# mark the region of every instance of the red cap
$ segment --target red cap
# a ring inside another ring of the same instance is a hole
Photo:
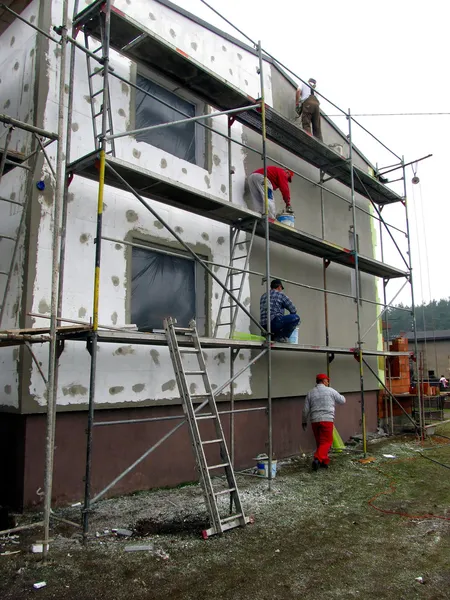
[[[322,373],[317,375],[316,376],[316,380],[329,380],[329,379],[328,375]]]

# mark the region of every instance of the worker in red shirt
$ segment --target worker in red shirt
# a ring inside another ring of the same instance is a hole
[[[279,189],[286,205],[286,212],[293,212],[291,207],[290,192],[289,184],[292,180],[294,173],[290,170],[275,166],[267,166],[268,199],[269,209],[269,218],[275,219],[276,215],[276,209],[273,195],[273,191]],[[262,168],[253,172],[248,178],[248,182],[254,210],[264,214],[265,208],[264,185],[264,169]]]

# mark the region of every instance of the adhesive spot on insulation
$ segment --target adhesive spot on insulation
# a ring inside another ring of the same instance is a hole
[[[218,364],[224,364],[225,362],[225,353],[223,352],[221,352],[214,356],[214,360],[217,360],[218,362]]]
[[[239,355],[239,359],[242,360],[246,359],[245,358],[243,354],[241,352]]]
[[[5,385],[4,388],[4,392],[9,395],[9,393],[10,395],[12,390],[11,385]]]
[[[12,47],[14,45],[15,41],[15,36],[12,36],[11,40],[10,41],[10,46]]]
[[[124,117],[126,117],[126,113],[125,113],[124,109],[120,108],[118,111],[119,116]]]
[[[120,283],[119,277],[115,276],[112,276],[111,279],[112,282],[115,287],[118,287]]]
[[[3,106],[4,109],[5,107],[5,109],[9,107],[11,103],[9,98],[8,101],[7,99]]]
[[[58,47],[56,47],[53,52],[56,58],[59,58],[61,55],[61,49]]]
[[[83,96],[85,100],[88,104],[91,104],[91,99],[89,95],[85,95]],[[95,103],[95,98],[94,101]]]
[[[229,72],[232,76],[233,74],[233,72],[231,68],[230,67]]]
[[[176,34],[174,30],[172,29],[170,29],[170,34],[174,39],[176,36]]]
[[[145,384],[139,383],[141,384],[136,384],[132,386],[132,388],[133,392],[138,393],[142,392],[145,388]]]
[[[211,384],[211,388],[214,390],[217,389],[218,385],[217,387],[217,384]]]
[[[239,60],[242,60],[243,58],[243,56],[239,53],[237,53],[237,56]]]
[[[164,227],[160,221],[156,220],[154,222],[154,226],[158,229],[163,229],[163,227]]]
[[[245,85],[248,86],[249,85],[247,80],[244,80]]]
[[[221,191],[224,193],[226,193],[227,189],[225,185],[223,184],[221,184]]]
[[[29,83],[25,84],[23,90],[24,88],[24,92],[28,92],[29,88],[29,84],[27,84]]]
[[[225,238],[223,236],[219,236],[221,237],[218,237],[217,242],[219,245],[223,245],[225,242]]]
[[[152,12],[149,13],[149,18],[152,20],[156,20],[156,18]]]
[[[84,233],[80,235],[80,239],[79,237],[81,243],[86,244],[89,240],[91,236],[89,235],[91,234]]]
[[[124,387],[122,386],[114,386],[110,388],[109,387],[109,392],[111,395],[115,395],[120,393],[124,391]]]
[[[205,232],[204,231],[201,235],[202,239],[206,240],[204,241],[209,241],[209,235]]]
[[[123,82],[121,84],[121,90],[123,94],[128,95],[129,93],[129,86]]]
[[[17,348],[16,347],[13,351],[13,360],[16,361],[19,359],[19,349]]]
[[[33,23],[34,23],[34,22],[36,18],[35,14],[34,16],[33,14],[30,18],[30,22]]]
[[[176,381],[173,379],[170,380],[162,385],[162,391],[172,391],[175,389],[176,385]]]
[[[111,322],[112,320],[113,325],[116,325],[117,324],[118,316],[117,312],[113,312],[115,313],[112,313],[111,318]]]
[[[42,299],[39,303],[38,307],[38,311],[41,315],[42,314],[50,313],[50,307],[46,300],[44,299]]]
[[[183,174],[187,174],[187,169],[183,167],[182,170]]]
[[[31,49],[29,54],[31,58],[32,57],[33,57],[35,52],[34,48],[32,49]]]
[[[175,228],[175,232],[179,234],[182,234],[184,231],[182,227],[180,226],[176,226]]]
[[[13,67],[16,72],[18,70],[20,65],[18,61],[14,64],[14,67]]]
[[[213,62],[215,61],[215,57],[213,56],[212,55],[210,59],[212,63]]]
[[[79,125],[76,123],[72,123],[71,126],[71,128],[73,132],[77,132],[79,129]]]
[[[219,270],[221,268],[217,265],[215,265],[214,267],[214,271],[216,274]]]
[[[136,149],[133,149],[133,154],[134,158],[139,159],[141,155],[141,152]]]
[[[117,243],[115,244],[115,248],[116,250],[120,250],[122,249],[122,245]]]
[[[191,46],[195,52],[197,50],[198,46],[196,42],[192,42],[191,45]]]
[[[210,182],[210,178],[206,175],[205,174],[204,180],[207,185],[208,188],[212,187],[211,186]]]
[[[214,295],[215,299],[218,299],[219,297],[219,293],[217,292],[216,291]]]
[[[65,84],[64,86],[64,90],[65,94],[68,94],[69,93],[69,89],[70,89],[68,84]]]
[[[73,202],[75,197],[74,194],[75,193],[69,193],[68,196],[68,202]]]
[[[190,386],[190,393],[193,394],[196,392],[197,388],[197,384],[193,383],[191,383]]]
[[[133,210],[130,210],[126,211],[126,218],[128,222],[136,222],[138,219],[138,214]]]
[[[88,389],[82,385],[73,383],[69,386],[67,386],[62,388],[63,394],[64,396],[68,396],[68,395],[73,397],[81,395],[86,395],[88,391]]]
[[[10,197],[11,200],[14,200],[16,198],[16,194],[15,192],[11,192]]]
[[[121,346],[114,351],[112,355],[124,356],[132,354],[136,354],[134,348],[130,345],[126,346]]]
[[[221,160],[219,156],[215,154],[213,156],[213,162],[215,166],[219,166],[221,164]]]
[[[160,355],[158,351],[154,349],[153,348],[150,352],[150,355],[155,365],[160,366],[160,362],[159,357]]]
[[[87,313],[87,309],[83,307],[80,307],[78,314],[79,318],[84,318]]]
[[[160,163],[160,167],[163,169],[167,168],[167,164],[168,164],[166,159],[162,158],[164,159],[161,159]]]
[[[227,52],[227,48],[224,46],[222,46],[222,50],[225,52]]]
[[[244,303],[245,306],[249,306],[250,304],[250,297],[246,297],[243,303]]]

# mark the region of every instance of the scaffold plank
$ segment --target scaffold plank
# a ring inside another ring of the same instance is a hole
[[[113,7],[111,11],[111,21],[110,38],[111,47],[132,60],[149,67],[174,80],[210,105],[222,110],[237,108],[254,104],[255,99],[248,96],[241,90],[166,40],[117,9]],[[267,138],[304,160],[327,173],[346,186],[351,187],[351,166],[342,156],[315,138],[310,136],[297,125],[268,106],[266,110],[266,120]],[[384,205],[402,201],[402,197],[359,167],[353,166],[356,174],[354,185],[358,193],[380,205]],[[79,26],[83,26],[90,35],[100,40],[101,29],[100,14],[103,2],[98,1],[79,14],[74,22]],[[236,120],[258,132],[262,132],[261,115],[254,109],[236,115]]]
[[[206,192],[199,190],[118,158],[107,156],[105,161],[142,196],[172,206],[230,225],[238,224],[242,229],[251,231],[255,220],[261,217],[259,213],[221,199]],[[349,267],[354,269],[354,254],[351,250],[302,231],[283,225],[277,221],[270,223],[270,237],[272,241],[299,251]],[[359,255],[359,267],[360,271],[387,279],[405,277],[406,272],[371,258]],[[98,153],[94,152],[72,163],[69,167],[68,171],[98,182]],[[108,167],[105,176],[105,184],[122,189],[126,189]],[[265,237],[264,223],[261,219],[256,228],[256,236]]]

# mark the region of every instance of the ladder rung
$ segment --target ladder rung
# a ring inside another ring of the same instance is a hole
[[[204,414],[206,415],[202,415],[196,416],[196,420],[203,420],[217,418],[217,416],[213,414]]]
[[[217,438],[219,439],[215,439],[203,441],[201,442],[203,445],[217,443],[225,441],[221,438]]]
[[[96,92],[92,94],[91,98],[93,98],[97,96],[102,93],[103,93],[103,89],[101,89]]]
[[[194,348],[181,348],[179,349],[181,353],[197,353],[200,351]]]
[[[247,258],[248,255],[243,255],[235,257],[232,257],[231,261],[232,260],[238,260],[242,259]]]
[[[230,463],[220,463],[222,464],[212,465],[207,467],[208,470],[211,470],[226,467],[230,466]]]
[[[221,310],[234,308],[237,306],[235,305],[225,305],[221,307],[223,309]]]
[[[228,323],[219,323],[215,324],[219,327],[220,326],[225,326],[233,324],[230,322],[226,322]]]
[[[178,333],[193,333],[193,330],[190,328],[177,327],[173,327],[173,330]]]
[[[219,491],[220,492],[214,492],[214,495],[217,496],[222,495],[236,491],[236,488],[232,487],[234,488],[231,488]]]
[[[95,119],[102,115],[103,113],[103,111],[99,111],[98,113],[94,114],[93,118]]]
[[[211,396],[211,394],[206,393],[203,393],[199,394],[190,394],[191,399],[200,398],[207,398]]]
[[[223,519],[220,520],[221,524],[223,524],[231,521],[242,517],[245,516],[241,513],[239,513]]]
[[[88,76],[91,78],[96,75],[101,73],[103,71],[103,67],[99,68],[101,69],[95,70]]]
[[[185,375],[201,375],[206,374],[206,371],[198,370],[194,370],[192,371],[184,371]]]

